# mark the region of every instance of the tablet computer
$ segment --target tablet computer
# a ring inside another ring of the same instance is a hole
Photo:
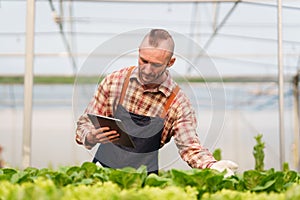
[[[96,129],[97,129],[101,127],[110,127],[111,130],[115,130],[119,133],[120,137],[118,140],[113,141],[114,144],[118,144],[124,146],[134,148],[135,146],[132,140],[126,131],[125,127],[121,120],[119,119],[114,118],[100,115],[92,114],[87,114],[89,118],[93,124]]]

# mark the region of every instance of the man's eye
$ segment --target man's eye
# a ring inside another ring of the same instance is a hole
[[[164,65],[156,63],[150,63],[150,62],[141,58],[140,59],[143,64],[150,64],[148,63],[152,64],[150,65],[156,68],[158,68]]]
[[[152,64],[152,66],[158,68],[162,66],[161,64],[154,64],[156,63]]]
[[[143,59],[141,59],[142,62],[146,64],[149,62]]]

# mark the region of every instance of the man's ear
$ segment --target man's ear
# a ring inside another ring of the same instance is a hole
[[[175,63],[176,59],[175,57],[172,57],[169,62],[167,66],[168,67],[170,67]]]

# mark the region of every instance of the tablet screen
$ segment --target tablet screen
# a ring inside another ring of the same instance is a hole
[[[99,115],[93,114],[87,114],[89,118],[93,124],[96,129],[97,129],[101,127],[110,127],[111,130],[115,130],[120,134],[120,138],[117,140],[113,141],[114,144],[118,144],[123,146],[130,147],[134,148],[135,147],[133,142],[130,137],[126,131],[125,127],[120,119]]]

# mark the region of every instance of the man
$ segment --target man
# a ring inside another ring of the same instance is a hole
[[[213,168],[220,171],[227,170],[228,175],[232,175],[237,166],[235,163],[226,160],[216,161],[210,152],[200,144],[196,131],[197,122],[194,111],[187,97],[171,77],[168,70],[174,63],[176,59],[173,55],[175,45],[171,35],[166,31],[162,29],[152,29],[144,38],[139,47],[138,66],[127,67],[112,73],[105,78],[99,85],[97,91],[87,107],[84,113],[79,119],[77,123],[76,140],[79,144],[83,144],[87,149],[92,149],[98,142],[100,144],[93,161],[98,162],[103,166],[107,167],[118,168],[129,166],[137,168],[142,165],[146,165],[148,172],[158,173],[158,150],[173,137],[182,158],[185,161],[193,168]],[[113,141],[118,140],[119,134],[108,127],[94,128],[87,115],[89,113],[108,116],[118,118],[125,124],[125,128],[130,135],[135,145],[135,148],[131,148],[120,145],[112,144]]]

